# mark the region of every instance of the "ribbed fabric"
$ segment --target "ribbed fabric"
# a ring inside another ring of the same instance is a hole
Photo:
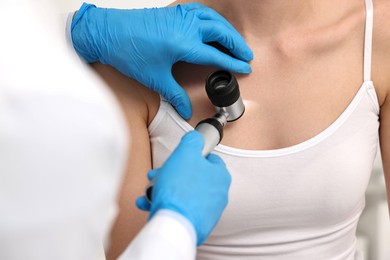
[[[217,227],[204,245],[199,248],[197,258],[202,260],[273,259],[282,260],[311,259],[362,259],[356,248],[356,228],[361,213],[365,205],[365,193],[371,173],[378,146],[379,106],[375,90],[370,78],[371,64],[372,17],[372,0],[366,0],[367,14],[364,63],[364,82],[348,107],[329,127],[311,139],[287,148],[272,150],[245,150],[219,145],[214,152],[223,158],[232,176],[232,183],[228,205]],[[193,129],[187,122],[182,119],[168,103],[162,100],[157,114],[149,128],[151,138],[154,167],[159,167],[171,153],[184,133]]]

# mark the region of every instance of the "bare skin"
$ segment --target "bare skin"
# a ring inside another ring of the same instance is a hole
[[[229,124],[224,133],[222,144],[237,148],[253,150],[267,150],[287,147],[298,144],[315,136],[332,124],[347,107],[363,83],[363,44],[365,17],[364,0],[344,1],[311,1],[305,0],[283,1],[267,0],[242,2],[237,0],[211,1],[199,1],[215,9],[231,22],[244,37],[256,56],[251,63],[253,72],[248,76],[238,76],[241,94],[246,106],[246,112],[238,122]],[[147,127],[157,112],[160,98],[155,94],[107,66],[94,63],[94,67],[110,85],[120,100],[129,120],[129,125],[133,141],[127,172],[119,199],[120,213],[112,232],[112,246],[108,252],[107,259],[115,259],[126,247],[145,222],[147,215],[135,209],[134,200],[142,194],[147,182],[145,174],[151,167],[150,145]],[[390,11],[390,2],[385,0],[374,0],[374,24],[372,70],[372,77],[380,106],[380,142],[389,200],[390,202],[390,102],[387,98],[390,88],[390,23],[386,16]],[[193,126],[203,119],[213,114],[214,110],[204,91],[204,79],[214,68],[183,64],[177,64],[174,68],[175,77],[189,95],[193,106],[193,116],[189,122]],[[180,1],[173,4],[184,3],[187,1]]]

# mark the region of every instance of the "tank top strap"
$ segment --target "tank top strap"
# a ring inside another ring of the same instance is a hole
[[[365,0],[366,14],[365,31],[364,52],[364,81],[371,81],[371,71],[372,51],[372,45],[373,23],[373,5],[372,0]]]

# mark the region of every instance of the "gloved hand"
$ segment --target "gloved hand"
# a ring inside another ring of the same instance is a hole
[[[154,184],[152,196],[153,203],[150,206],[145,197],[138,198],[137,203],[138,208],[145,210],[150,210],[150,219],[158,210],[167,209],[177,212],[185,217],[192,223],[197,234],[197,244],[200,245],[204,242],[216,225],[228,201],[228,191],[231,181],[231,177],[224,163],[221,158],[214,154],[209,154],[207,158],[202,156],[202,151],[204,144],[204,137],[198,131],[191,131],[184,136],[178,146],[161,168],[152,170],[148,174],[149,180],[154,179]]]
[[[192,110],[190,100],[185,92],[174,79],[171,72],[173,64],[179,61],[214,66],[239,73],[251,73],[251,68],[245,61],[253,60],[253,54],[240,35],[223,17],[213,10],[197,3],[186,4],[162,8],[125,10],[97,8],[93,5],[84,3],[73,19],[71,30],[73,44],[77,52],[88,62],[94,62],[99,61],[105,64],[109,64],[124,74],[135,79],[144,85],[159,93],[173,105],[183,118],[187,119],[192,116]],[[218,42],[229,50],[238,60],[204,43],[206,42]]]

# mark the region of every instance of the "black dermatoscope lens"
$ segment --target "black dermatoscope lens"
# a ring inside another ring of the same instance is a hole
[[[239,85],[235,77],[228,71],[220,70],[222,71],[217,71],[209,75],[206,81],[206,92],[210,100],[216,108],[217,113],[225,110],[228,114],[227,122],[234,121],[241,117],[244,112],[245,107],[240,97]]]
[[[206,80],[206,92],[209,98],[216,109],[216,113],[213,117],[205,119],[198,123],[194,130],[196,130],[203,134],[205,141],[204,147],[202,152],[203,156],[207,156],[220,142],[223,136],[223,128],[227,122],[231,122],[240,118],[243,114],[245,110],[245,107],[240,96],[239,86],[235,77],[229,71],[220,70],[209,75]],[[146,189],[145,195],[148,201],[151,202],[152,194],[153,180]]]

